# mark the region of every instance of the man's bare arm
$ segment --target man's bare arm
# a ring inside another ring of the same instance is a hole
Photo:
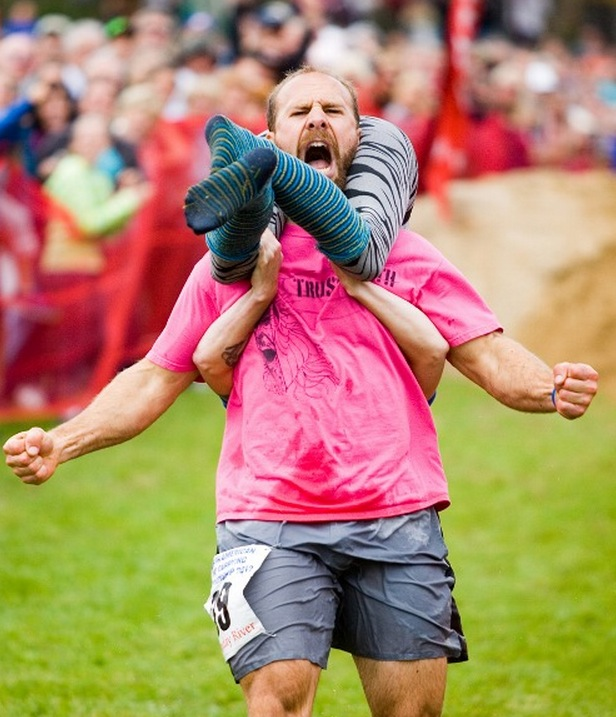
[[[47,432],[37,426],[19,433],[8,439],[4,445],[7,466],[25,483],[36,484],[43,483],[51,477],[59,464],[97,450],[126,441],[142,432],[164,413],[180,394],[197,376],[197,372],[177,373],[162,368],[144,359],[117,375],[81,413]]]
[[[518,411],[545,413],[556,411],[567,419],[578,418],[585,413],[597,392],[598,374],[589,364],[563,362],[555,365],[552,369],[534,354],[516,341],[498,332],[494,332],[468,342],[450,350],[448,358],[452,365],[503,404]]]

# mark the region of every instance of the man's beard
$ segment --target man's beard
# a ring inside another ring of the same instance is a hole
[[[346,155],[336,155],[336,160],[339,170],[338,175],[334,181],[337,186],[341,189],[344,190],[346,186],[348,171],[351,165],[355,155],[356,148],[348,151]]]

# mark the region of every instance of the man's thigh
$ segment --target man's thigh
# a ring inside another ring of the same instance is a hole
[[[355,657],[355,661],[371,712],[373,717],[441,717],[445,693],[447,666],[446,658],[411,661],[380,661]]]

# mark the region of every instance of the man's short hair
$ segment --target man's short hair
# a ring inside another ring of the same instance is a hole
[[[360,118],[357,94],[355,87],[350,81],[332,72],[307,65],[298,69],[287,73],[283,79],[279,82],[268,97],[266,109],[266,118],[269,131],[274,131],[277,113],[277,101],[280,90],[292,80],[299,76],[307,74],[321,74],[326,75],[338,81],[347,89],[352,108],[357,124],[359,125]]]

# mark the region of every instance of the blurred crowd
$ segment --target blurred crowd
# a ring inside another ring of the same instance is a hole
[[[327,67],[356,82],[363,112],[389,118],[407,131],[422,158],[432,122],[438,110],[444,57],[443,36],[447,3],[438,0],[286,1],[227,0],[200,4],[207,9],[191,10],[197,2],[146,1],[129,15],[72,20],[60,14],[38,15],[36,0],[15,0],[6,13],[0,45],[0,129],[4,152],[8,144],[19,147],[26,170],[44,183],[67,148],[70,130],[77,115],[95,113],[107,119],[115,148],[128,168],[136,169],[139,144],[157,119],[180,120],[190,116],[205,117],[214,112],[224,113],[257,130],[262,129],[264,101],[273,85],[287,71],[304,62]],[[509,168],[499,144],[516,144],[517,156],[508,158],[510,163],[576,168],[613,165],[616,92],[616,51],[608,28],[583,22],[569,44],[549,32],[550,20],[559,3],[550,0],[486,2],[472,56],[467,104],[478,130],[465,174]],[[487,140],[494,157],[473,161]],[[123,5],[119,0],[106,0],[100,7]],[[123,176],[116,166],[115,180]],[[17,127],[14,118],[23,112]]]
[[[0,371],[14,361],[26,335],[12,324],[11,302],[39,291],[58,290],[100,275],[105,270],[105,243],[127,227],[145,205],[179,216],[186,185],[207,174],[208,154],[201,132],[208,115],[222,113],[256,132],[264,130],[264,102],[275,83],[288,71],[304,63],[327,68],[355,82],[362,113],[381,116],[399,125],[412,138],[421,168],[427,165],[438,111],[446,57],[444,39],[448,2],[437,0],[296,0],[207,2],[102,0],[98,17],[74,19],[60,13],[40,13],[36,0],[13,0],[0,18],[0,298],[3,305]],[[462,178],[534,166],[576,170],[616,167],[616,58],[614,9],[603,23],[582,21],[569,39],[550,31],[559,3],[554,0],[486,2],[472,51],[464,102],[470,119]]]

